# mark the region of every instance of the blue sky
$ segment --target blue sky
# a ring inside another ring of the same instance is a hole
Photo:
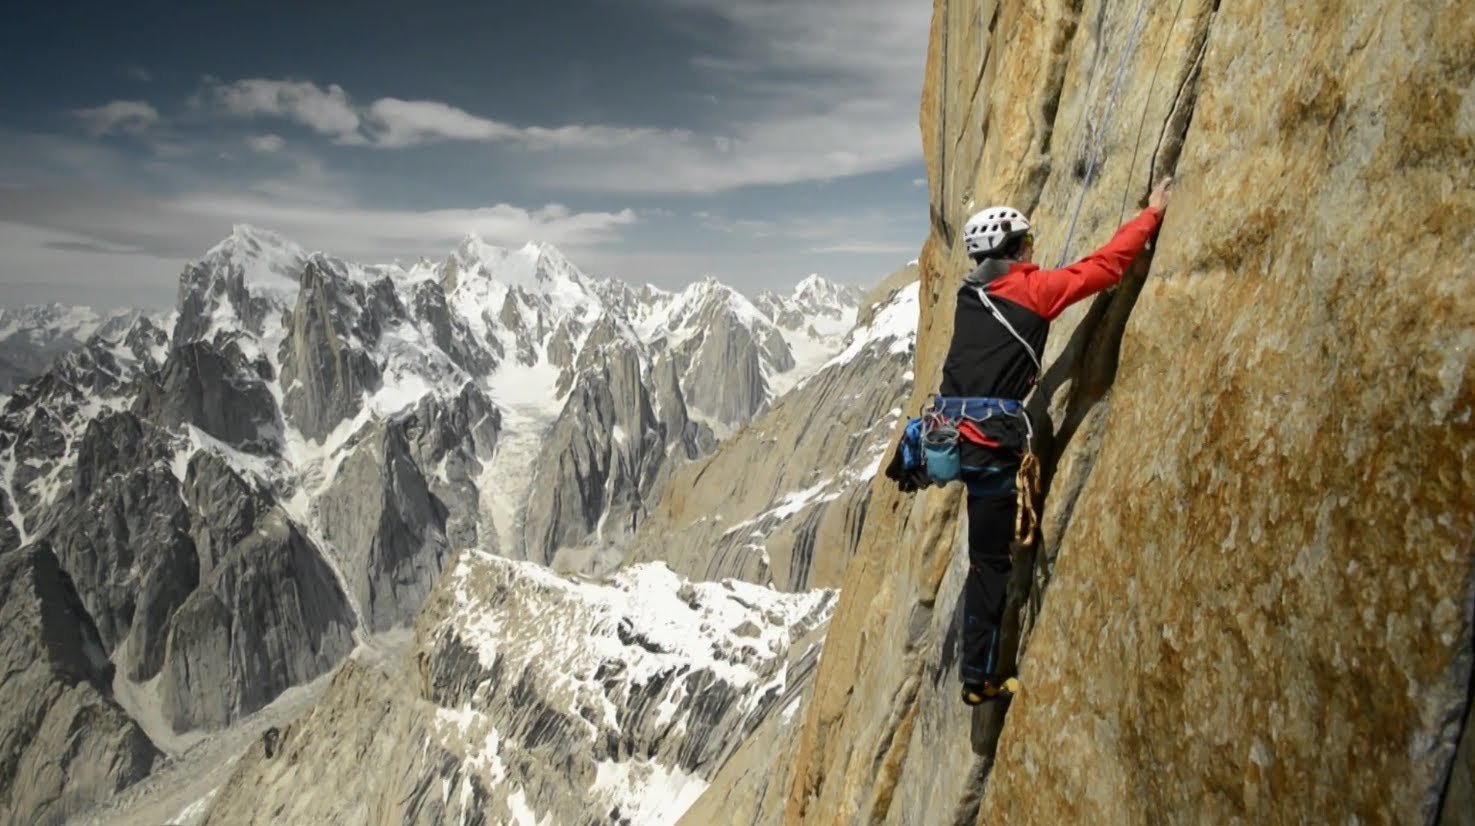
[[[744,290],[789,286],[811,272],[851,283],[871,284],[914,257],[926,233],[927,201],[917,120],[931,4],[917,0],[580,0],[534,2],[227,2],[35,3],[7,11],[0,51],[0,305],[52,300],[103,306],[172,303],[179,270],[241,222],[273,229],[311,248],[367,262],[440,258],[468,231],[503,245],[550,240],[590,273],[672,288],[710,274]]]

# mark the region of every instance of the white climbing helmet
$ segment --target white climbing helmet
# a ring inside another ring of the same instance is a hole
[[[969,255],[987,254],[999,248],[1009,239],[1029,232],[1030,226],[1028,219],[1018,210],[1005,206],[994,206],[976,213],[965,222],[963,234],[966,250]]]

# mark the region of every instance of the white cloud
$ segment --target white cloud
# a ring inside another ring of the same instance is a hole
[[[94,136],[100,136],[116,133],[139,135],[159,119],[159,114],[155,107],[144,101],[116,100],[98,107],[76,110],[72,114],[82,121],[86,130]]]
[[[419,211],[349,207],[335,208],[304,204],[284,204],[274,200],[226,195],[204,195],[179,198],[165,205],[167,210],[197,215],[201,224],[227,228],[234,223],[248,223],[270,228],[307,245],[371,262],[424,255],[444,255],[464,234],[475,233],[495,243],[520,245],[531,239],[549,241],[571,249],[585,248],[618,239],[620,229],[638,220],[630,208],[614,212],[575,212],[558,203],[532,209],[505,204],[471,208],[453,208]]]
[[[176,282],[184,259],[138,253],[130,248],[101,242],[83,235],[0,221],[0,247],[5,251],[0,260],[0,285],[7,305],[56,301],[100,307],[125,306],[162,307],[173,303]]]
[[[694,213],[703,227],[730,234],[739,234],[756,238],[767,238],[778,234],[779,226],[776,222],[767,220],[736,218],[717,216],[705,211]]]
[[[554,154],[533,170],[544,184],[568,190],[649,194],[710,194],[758,185],[778,185],[831,180],[906,167],[920,162],[919,104],[930,26],[930,4],[875,0],[746,0],[643,0],[663,14],[717,16],[727,24],[719,52],[698,57],[693,67],[709,94],[724,101],[720,111],[698,106],[678,128],[645,128],[602,125],[520,126],[481,116],[443,102],[383,98],[364,108],[354,107],[340,87],[311,87],[313,97],[329,99],[358,115],[355,123],[345,116],[333,135],[390,149],[451,140],[499,143]],[[289,82],[256,80],[235,84],[284,84]]]
[[[288,191],[260,195],[210,192],[164,198],[104,192],[0,187],[0,224],[9,223],[84,239],[99,249],[129,249],[154,258],[194,258],[227,234],[233,224],[248,223],[276,231],[308,247],[370,263],[446,254],[463,235],[474,232],[495,243],[520,246],[530,240],[549,241],[572,250],[587,250],[619,239],[623,230],[639,220],[634,210],[575,211],[557,202],[531,209],[503,203],[479,207],[425,210],[381,209],[344,202],[287,201]]]
[[[520,130],[519,138],[530,147],[536,149],[607,149],[635,145],[644,142],[688,140],[692,134],[685,130],[667,130],[648,128],[634,128],[593,125],[577,125],[553,128],[531,127]]]
[[[333,83],[324,87],[311,82],[254,78],[225,83],[211,80],[211,94],[227,113],[239,117],[275,117],[296,122],[339,143],[395,149],[448,141],[516,143],[531,149],[598,149],[625,146],[652,139],[683,140],[688,134],[666,130],[595,125],[536,126],[522,127],[478,116],[458,107],[440,101],[381,98],[364,107],[354,103],[345,89]]]
[[[626,145],[650,138],[677,135],[662,130],[586,125],[572,125],[553,128],[541,127],[519,127],[474,115],[460,108],[434,101],[382,98],[370,105],[364,119],[374,145],[386,148],[400,148],[438,141],[515,142],[535,149],[606,148]]]
[[[256,152],[271,153],[279,151],[285,144],[285,140],[277,134],[250,135],[246,140],[247,145]]]
[[[433,101],[410,101],[393,98],[384,98],[374,102],[367,110],[376,130],[375,145],[389,148],[411,146],[435,139],[450,140],[485,141],[504,139],[515,134],[517,130],[502,123],[478,117],[456,107]]]
[[[335,83],[323,88],[312,82],[259,79],[246,79],[227,84],[215,83],[212,90],[215,98],[229,113],[243,117],[269,116],[289,119],[343,143],[360,143],[364,140],[359,134],[360,116],[350,103],[346,91]]]
[[[841,253],[871,255],[894,255],[913,254],[920,248],[919,244],[856,241],[838,243],[812,247],[811,251],[817,253]]]
[[[809,214],[792,214],[769,220],[735,218],[708,213],[695,214],[702,226],[733,235],[764,239],[771,245],[783,244],[813,254],[892,255],[914,255],[921,246],[924,236],[922,228],[899,225],[895,215],[871,208],[841,205],[821,215]],[[908,229],[917,230],[914,236],[908,234]]]
[[[918,112],[930,26],[931,4],[875,0],[745,0],[645,0],[668,13],[714,15],[728,23],[723,52],[700,56],[694,64],[724,101],[730,122],[678,134],[652,135],[615,151],[559,164],[551,173],[559,185],[607,191],[713,193],[751,185],[822,181],[903,167],[921,160]]]
[[[584,265],[599,258],[637,218],[633,211],[577,212],[556,204],[532,209],[503,204],[484,207],[417,211],[297,204],[253,196],[204,194],[168,199],[104,196],[90,202],[69,191],[59,198],[39,197],[37,192],[0,189],[0,292],[9,303],[58,300],[102,306],[165,306],[171,304],[184,262],[198,258],[240,222],[273,230],[307,247],[365,263],[409,262],[421,257],[440,259],[467,233],[476,233],[494,243],[517,247],[531,240],[554,242]]]

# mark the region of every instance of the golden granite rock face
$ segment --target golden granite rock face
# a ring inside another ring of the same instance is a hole
[[[1469,130],[1462,135],[1454,102],[1472,93],[1475,3],[1416,3],[1391,16],[1381,4],[1309,3],[1277,10],[1221,7],[1211,27],[1198,101],[1178,169],[1183,183],[1126,334],[1099,454],[1064,534],[1056,572],[1022,666],[1032,691],[1011,709],[980,818],[991,822],[1031,800],[1031,823],[1078,818],[1114,822],[1320,822],[1415,823],[1433,818],[1457,738],[1468,687],[1475,511],[1475,390],[1469,376],[1475,342],[1475,299],[1466,282],[1475,222]]]
[[[1175,173],[1179,187],[1155,250],[1138,262],[1118,289],[1071,309],[1053,328],[1044,377],[1033,401],[1050,488],[1037,556],[1019,559],[1035,586],[1021,622],[1023,691],[1009,708],[972,715],[957,701],[952,620],[963,573],[959,490],[904,496],[878,477],[859,550],[847,573],[792,766],[786,805],[744,815],[752,823],[1361,823],[1470,822],[1470,758],[1455,759],[1467,712],[1475,599],[1475,386],[1475,299],[1467,272],[1475,258],[1475,2],[1257,4],[936,0],[921,124],[932,195],[932,235],[924,245],[916,388],[934,387],[951,330],[952,293],[967,268],[956,233],[973,209],[1004,202],[1032,213],[1042,264],[1085,255],[1134,212],[1156,174]]]

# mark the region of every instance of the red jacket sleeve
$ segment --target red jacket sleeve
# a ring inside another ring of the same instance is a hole
[[[1075,264],[1059,270],[1039,270],[1008,285],[1012,289],[999,291],[1000,296],[1030,309],[1048,320],[1053,320],[1070,305],[1118,283],[1134,259],[1141,253],[1161,222],[1162,210],[1147,208],[1119,229],[1107,244]]]

